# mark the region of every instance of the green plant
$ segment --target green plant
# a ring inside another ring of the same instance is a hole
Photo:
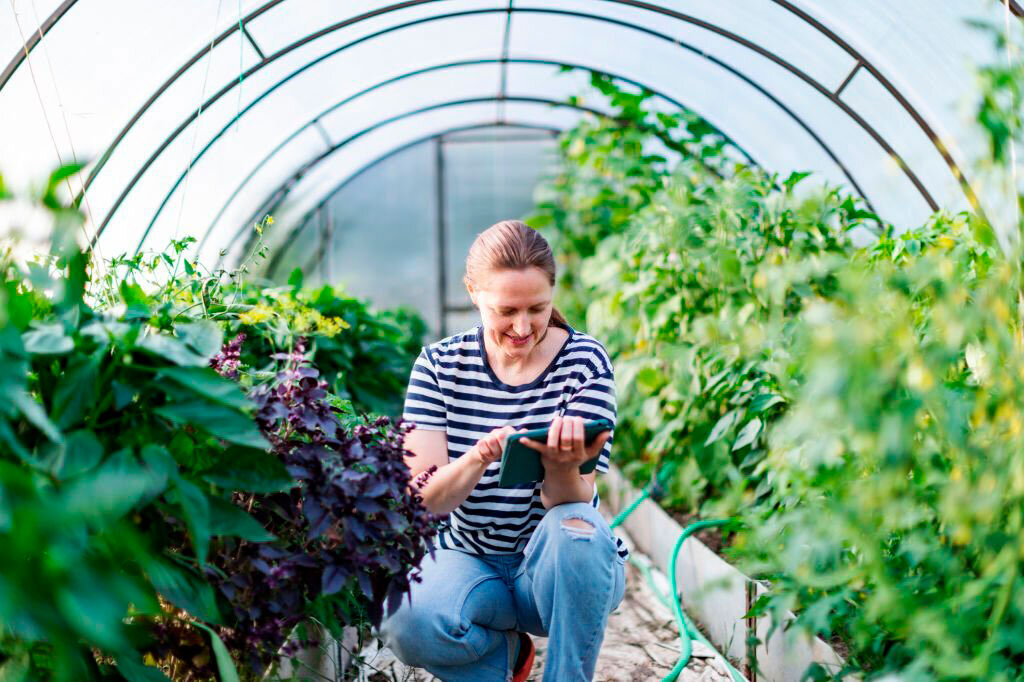
[[[640,153],[673,132],[669,125],[653,136],[647,118],[631,110],[640,97],[610,119],[586,121],[563,138],[559,168],[541,197],[538,222],[570,256],[559,303],[608,345],[621,389],[617,451],[627,473],[642,482],[657,468],[675,467],[665,504],[678,511],[737,516],[741,527],[726,552],[772,588],[753,613],[796,611],[798,628],[846,641],[850,653],[846,670],[918,680],[1015,679],[1024,662],[1019,636],[1024,620],[1021,584],[1022,431],[1022,293],[1018,258],[999,251],[991,228],[975,216],[936,214],[921,228],[899,234],[840,191],[809,186],[800,172],[784,178],[720,159],[722,147],[694,155],[692,146],[672,165]],[[1000,107],[1000,120],[1009,120],[1001,144],[1020,132],[1012,113]],[[981,107],[1012,101],[1016,91],[987,97]],[[825,670],[809,670],[816,680],[830,676]]]
[[[168,251],[94,264],[75,242],[82,215],[59,204],[53,188],[76,168],[55,172],[41,201],[53,212],[57,229],[51,251],[23,264],[7,250],[0,261],[0,541],[7,550],[0,564],[0,679],[167,679],[257,679],[297,622],[313,616],[337,636],[345,623],[373,622],[407,590],[409,571],[421,558],[431,519],[415,497],[404,497],[409,473],[402,463],[401,434],[385,417],[369,421],[318,379],[301,339],[341,337],[350,325],[339,315],[320,313],[297,288],[284,298],[246,282],[243,270],[206,272],[188,255],[192,239],[176,240]],[[314,304],[347,312],[365,328],[351,346],[339,339],[321,358],[375,351],[387,356],[367,369],[397,371],[416,327],[397,328],[389,319],[378,324],[360,301],[335,301],[330,290],[321,290]],[[387,404],[394,377],[359,378],[360,366],[346,365],[353,373],[337,379],[340,386],[370,386],[365,395]],[[223,333],[243,326],[255,350],[243,354],[240,336],[225,346]],[[272,303],[278,307],[262,321],[253,315]]]

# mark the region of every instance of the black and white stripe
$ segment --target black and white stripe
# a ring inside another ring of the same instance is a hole
[[[483,352],[482,325],[426,346],[415,362],[407,391],[403,418],[421,429],[447,432],[449,462],[461,456],[490,431],[505,425],[529,429],[545,427],[558,415],[617,421],[613,368],[604,346],[593,337],[568,327],[569,337],[552,362],[538,378],[529,384],[510,386],[497,379]],[[469,497],[449,515],[448,524],[437,537],[437,546],[481,554],[508,554],[522,551],[545,511],[540,499],[540,483],[513,489],[498,487],[499,461],[490,465]],[[614,431],[599,456],[597,471],[603,474],[607,470]],[[624,557],[629,554],[621,541],[616,538],[619,554]],[[598,508],[599,500],[596,490],[591,504]]]

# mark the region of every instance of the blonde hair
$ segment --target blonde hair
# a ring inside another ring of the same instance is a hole
[[[523,270],[533,266],[541,269],[548,277],[549,283],[554,286],[556,279],[556,267],[551,247],[541,234],[522,221],[506,220],[495,224],[478,235],[469,249],[466,261],[466,271],[463,280],[466,285],[477,286],[487,273],[498,270]],[[553,305],[549,326],[569,326],[563,315]]]

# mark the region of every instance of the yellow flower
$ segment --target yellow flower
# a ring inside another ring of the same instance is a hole
[[[271,318],[274,314],[274,310],[263,304],[257,304],[247,311],[240,314],[239,319],[243,324],[252,325],[258,324]]]

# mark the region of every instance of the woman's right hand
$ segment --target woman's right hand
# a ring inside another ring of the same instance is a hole
[[[500,460],[503,452],[507,436],[517,432],[514,427],[508,425],[494,429],[478,441],[471,451],[482,465],[486,466],[493,462]],[[526,429],[519,429],[519,432]]]

